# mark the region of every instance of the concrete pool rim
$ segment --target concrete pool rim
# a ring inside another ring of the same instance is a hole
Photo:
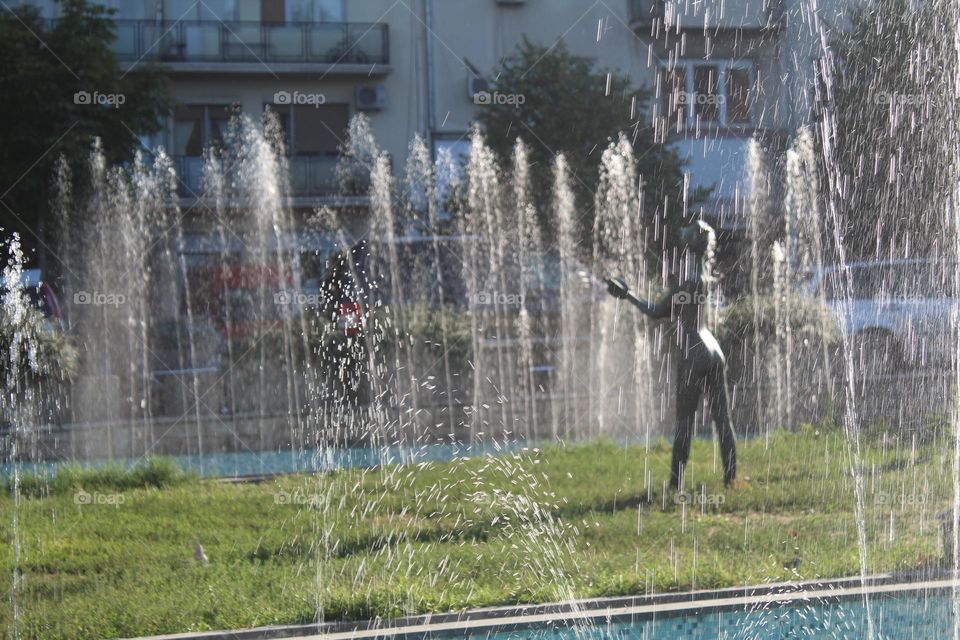
[[[737,611],[773,604],[786,607],[800,605],[810,601],[829,603],[860,599],[866,596],[881,598],[910,593],[938,595],[960,587],[960,576],[948,570],[935,573],[861,576],[825,580],[773,583],[717,589],[589,599],[539,604],[499,606],[396,618],[262,627],[240,630],[181,633],[144,637],[135,640],[297,640],[320,639],[334,640],[387,638],[412,640],[430,637],[479,635],[535,628],[563,628],[584,620],[601,624],[640,622],[645,620],[693,616],[714,612]]]

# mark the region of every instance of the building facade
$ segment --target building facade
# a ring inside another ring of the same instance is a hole
[[[162,268],[144,267],[143,283],[127,277],[134,256],[126,254],[115,278],[98,262],[84,273],[94,281],[81,283],[83,290],[128,292],[135,315],[112,318],[118,336],[149,326],[157,329],[149,347],[139,336],[113,341],[88,360],[72,406],[74,422],[106,424],[135,417],[191,415],[193,422],[175,453],[203,450],[200,434],[218,432],[218,451],[244,446],[274,449],[295,436],[288,416],[297,416],[308,389],[286,376],[294,369],[286,347],[273,350],[269,366],[265,346],[256,358],[229,347],[293,316],[287,292],[320,292],[325,253],[336,250],[331,240],[302,226],[281,237],[251,238],[209,230],[222,223],[201,200],[204,150],[220,141],[230,116],[239,111],[255,119],[268,107],[278,114],[285,134],[294,222],[304,223],[318,207],[343,204],[335,170],[351,116],[366,113],[380,147],[389,153],[396,173],[403,169],[411,139],[420,133],[436,157],[445,148],[455,157],[469,151],[469,135],[480,105],[477,94],[495,85],[497,69],[524,39],[550,47],[562,41],[572,53],[593,58],[600,69],[617,70],[654,94],[645,116],[663,143],[673,145],[686,160],[691,185],[713,188],[703,212],[736,238],[742,219],[749,141],[758,139],[774,148],[812,118],[817,60],[825,28],[804,11],[812,5],[791,0],[440,0],[111,0],[117,27],[116,55],[125,73],[136,73],[143,63],[163,63],[176,106],[163,131],[145,145],[165,147],[177,164],[182,210],[192,215],[174,252],[154,249]],[[362,194],[340,217],[349,234],[362,235],[368,223]],[[152,431],[128,437],[130,454],[153,441]],[[57,2],[34,0],[49,19],[56,19]],[[237,204],[234,211],[247,215],[272,209]],[[127,377],[128,364],[143,362],[149,350],[150,362]],[[202,409],[188,402],[199,390],[206,399]],[[558,370],[545,355],[540,371]],[[225,416],[241,416],[223,430]],[[153,421],[136,422],[152,430]]]
[[[747,142],[754,136],[776,144],[811,119],[816,62],[823,30],[839,22],[839,10],[828,2],[811,16],[810,4],[791,0],[708,0],[697,3],[657,0],[103,0],[116,11],[118,58],[129,73],[145,62],[160,62],[168,68],[171,94],[178,105],[164,133],[150,143],[163,145],[174,156],[182,181],[182,197],[188,201],[200,191],[201,150],[217,140],[233,108],[255,117],[268,105],[278,112],[286,130],[294,209],[308,210],[335,201],[334,169],[349,117],[358,112],[367,113],[380,146],[391,154],[395,169],[403,166],[410,138],[420,132],[435,150],[447,146],[457,155],[467,150],[467,138],[478,107],[473,95],[494,80],[499,60],[511,53],[523,37],[548,46],[563,41],[573,53],[594,58],[599,67],[625,72],[635,84],[655,90],[647,115],[663,141],[673,144],[687,161],[692,185],[713,187],[706,213],[725,227],[735,227],[743,190]],[[57,17],[54,0],[34,0],[49,18]]]

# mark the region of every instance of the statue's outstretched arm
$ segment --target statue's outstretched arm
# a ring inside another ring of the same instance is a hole
[[[660,319],[669,318],[671,314],[671,302],[672,294],[668,294],[657,301],[653,302],[637,298],[634,294],[629,294],[628,301],[648,316],[654,319]]]
[[[675,292],[673,289],[658,301],[652,302],[638,298],[631,293],[627,287],[626,283],[620,278],[614,278],[606,281],[608,285],[608,292],[615,297],[628,301],[646,315],[654,319],[661,319],[670,317],[672,306],[672,298]]]

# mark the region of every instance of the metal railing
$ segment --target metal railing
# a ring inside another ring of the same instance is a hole
[[[290,196],[319,196],[334,195],[339,191],[336,176],[336,167],[339,160],[339,156],[292,156],[287,158],[289,169]],[[205,190],[203,183],[203,156],[174,156],[173,158],[180,182],[179,187],[180,195],[187,198],[203,197]]]
[[[114,49],[120,61],[195,62],[250,62],[350,64],[389,64],[389,28],[383,23],[281,23],[200,21],[167,22],[139,20],[116,20],[116,38]]]

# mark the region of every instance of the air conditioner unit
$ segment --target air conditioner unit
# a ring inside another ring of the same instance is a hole
[[[386,87],[381,84],[379,85],[359,85],[355,87],[354,100],[355,107],[359,110],[377,110],[384,109],[387,105],[387,96]]]
[[[490,82],[485,78],[472,75],[467,77],[467,96],[469,101],[475,101],[477,94],[482,94],[489,93],[490,89]]]
[[[508,6],[520,6],[526,4],[526,0],[495,0],[497,5]]]

